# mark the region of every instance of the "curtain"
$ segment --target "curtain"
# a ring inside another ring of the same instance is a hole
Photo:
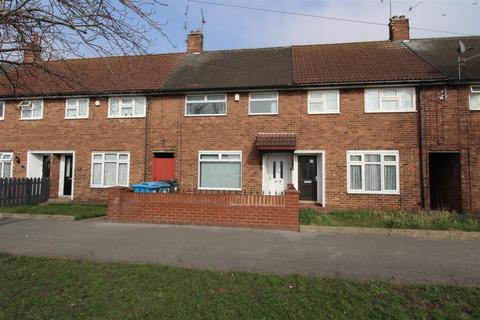
[[[93,169],[92,184],[95,185],[101,185],[102,183],[101,178],[102,164],[100,163],[94,163],[93,165]]]
[[[385,190],[396,190],[396,166],[390,165],[385,165],[384,170],[384,176],[385,182],[384,180],[385,186]]]
[[[381,189],[381,165],[379,164],[365,164],[365,190],[368,191],[380,191]]]
[[[4,163],[3,166],[3,173],[2,177],[5,178],[10,178],[12,176],[11,173],[11,163]]]
[[[350,168],[350,189],[355,190],[361,190],[362,188],[362,172],[361,165],[351,165]]]
[[[128,185],[128,164],[126,163],[120,163],[118,169],[118,185]]]
[[[117,172],[117,163],[106,162],[104,165],[104,185],[107,186],[111,186],[116,184]]]

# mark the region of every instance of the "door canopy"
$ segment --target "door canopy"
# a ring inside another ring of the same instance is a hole
[[[296,150],[296,135],[293,133],[258,133],[256,139],[256,146],[258,150]]]

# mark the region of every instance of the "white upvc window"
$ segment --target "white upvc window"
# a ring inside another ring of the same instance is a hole
[[[313,91],[308,91],[308,114],[332,114],[340,112],[340,95],[338,90],[329,91],[325,90],[317,90]]]
[[[399,194],[399,151],[347,151],[347,187],[348,193],[371,194]]]
[[[416,111],[416,107],[415,88],[380,88],[378,89],[365,89],[365,112],[369,113],[384,112],[412,112]]]
[[[89,99],[87,98],[81,98],[79,99],[66,99],[65,115],[65,119],[84,119],[88,118],[89,114]]]
[[[133,97],[113,97],[109,98],[109,102],[108,115],[109,118],[126,118],[145,117],[147,105],[146,104],[146,97],[142,96],[137,96]]]
[[[0,152],[0,178],[11,178],[13,175],[13,153],[10,153]]]
[[[117,186],[129,186],[129,178],[130,156],[129,152],[93,152],[92,155],[91,178],[91,187],[100,187],[98,188]]]
[[[277,114],[279,113],[278,92],[258,92],[254,93],[249,93],[249,115],[266,115]]]
[[[5,108],[5,103],[4,101],[0,101],[0,120],[4,120]]]
[[[242,190],[242,151],[199,151],[198,188],[202,190],[234,190],[238,191]]]
[[[42,119],[43,117],[43,100],[22,100],[19,105],[21,110],[21,119],[24,120],[33,120]]]
[[[480,85],[478,86],[472,86],[470,87],[470,91],[469,106],[470,110],[480,110]]]
[[[226,94],[206,94],[204,95],[187,95],[185,101],[185,116],[221,116],[226,115],[227,109],[227,98]]]

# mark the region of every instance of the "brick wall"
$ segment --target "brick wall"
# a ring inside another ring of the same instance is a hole
[[[299,231],[299,195],[297,190],[287,190],[285,196],[269,196],[238,194],[202,194],[196,193],[192,194],[178,193],[171,194],[153,193],[149,194],[143,193],[133,193],[127,188],[116,187],[108,190],[108,206],[107,215],[109,220],[119,222],[136,222],[170,224],[205,225],[214,226],[239,227],[266,229],[273,229]]]

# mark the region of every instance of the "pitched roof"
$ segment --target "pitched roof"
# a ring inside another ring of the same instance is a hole
[[[291,49],[288,47],[279,47],[277,48],[268,48],[216,51],[205,51],[199,54],[190,55],[184,60],[175,73],[166,83],[164,87],[165,90],[184,90],[240,88],[275,87],[292,86],[292,72]]]
[[[466,52],[465,57],[471,57],[480,53],[480,36],[473,36],[469,37],[434,38],[422,39],[414,39],[405,44],[420,56],[446,75],[450,79],[458,80],[457,47],[459,41],[462,41],[467,49],[472,48]],[[463,80],[476,80],[480,79],[480,56],[469,61],[465,62],[461,69],[462,70],[461,74]]]
[[[0,77],[0,96],[39,96],[76,94],[119,93],[160,90],[165,82],[185,56],[184,52],[183,53],[163,54],[154,55],[77,59],[47,62],[42,69],[26,65],[12,70],[9,74],[15,86],[5,77]]]
[[[293,69],[294,83],[301,85],[316,84],[334,84],[366,82],[404,81],[441,79],[446,78],[440,72],[413,52],[401,42],[382,41],[364,42],[297,46],[293,46]]]

